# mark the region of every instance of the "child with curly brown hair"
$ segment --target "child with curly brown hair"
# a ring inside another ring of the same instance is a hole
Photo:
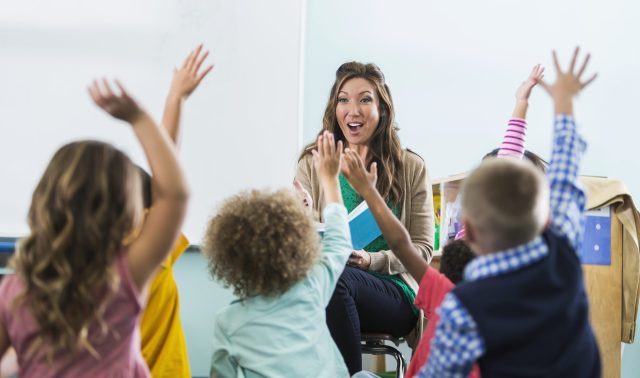
[[[321,181],[327,205],[322,213],[326,228],[321,244],[313,221],[294,193],[285,190],[273,192],[255,190],[238,194],[225,201],[208,225],[203,248],[208,257],[211,273],[227,286],[231,287],[239,298],[218,313],[215,323],[211,377],[343,377],[349,375],[343,359],[328,330],[325,319],[325,309],[352,250],[346,209],[343,205],[338,176],[342,154],[342,142],[336,144],[332,134],[326,132],[318,138],[318,148],[313,152],[315,168]]]

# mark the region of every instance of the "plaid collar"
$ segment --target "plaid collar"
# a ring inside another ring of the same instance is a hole
[[[470,262],[465,269],[464,276],[464,281],[474,281],[488,278],[504,274],[515,271],[530,265],[540,260],[548,255],[548,247],[541,236],[538,236],[529,243],[499,252],[477,257]]]

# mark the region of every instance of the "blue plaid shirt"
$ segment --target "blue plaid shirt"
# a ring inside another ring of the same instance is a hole
[[[578,132],[573,116],[559,115],[555,119],[552,157],[548,171],[548,178],[550,189],[551,226],[559,234],[565,236],[577,252],[584,228],[584,218],[586,195],[578,180],[578,172],[581,159],[587,145]],[[416,377],[456,377],[467,378],[473,365],[486,352],[484,341],[477,328],[475,321],[453,293],[448,293],[438,311],[440,318],[432,343],[429,360]],[[507,250],[474,259],[465,269],[465,281],[476,281],[518,270],[544,258],[548,253],[548,247],[539,235],[529,243]]]

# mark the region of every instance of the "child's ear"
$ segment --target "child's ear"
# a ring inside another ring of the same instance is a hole
[[[478,243],[476,230],[465,216],[462,216],[461,222],[464,228],[464,239],[476,256],[478,254],[477,250]]]
[[[474,241],[475,239],[475,230],[472,230],[472,227],[468,219],[464,215],[461,220],[462,225],[464,229],[464,239],[465,241],[470,243]]]

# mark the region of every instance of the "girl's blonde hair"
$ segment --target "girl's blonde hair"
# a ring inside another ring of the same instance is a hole
[[[119,277],[113,266],[124,240],[141,218],[141,198],[140,179],[136,168],[125,154],[109,144],[96,141],[81,141],[65,145],[56,152],[45,171],[33,194],[28,219],[30,234],[19,243],[18,251],[10,264],[24,282],[25,288],[13,304],[26,304],[41,330],[27,353],[44,352],[50,361],[58,352],[76,353],[85,349],[99,358],[88,337],[93,324],[99,324],[103,337],[109,332],[103,316],[108,299],[112,297],[119,284]]]

